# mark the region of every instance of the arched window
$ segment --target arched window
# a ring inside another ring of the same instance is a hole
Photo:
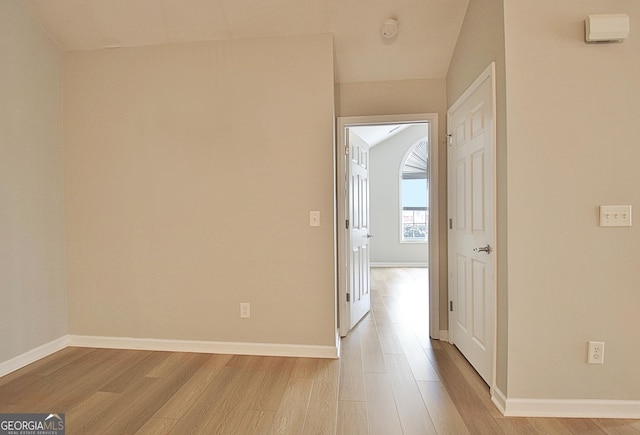
[[[401,241],[406,242],[426,242],[428,233],[428,140],[425,138],[418,142],[412,147],[405,160],[401,169],[401,218],[402,222],[401,237]]]

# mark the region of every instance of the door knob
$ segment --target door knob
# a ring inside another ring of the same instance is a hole
[[[368,239],[373,237],[373,235],[371,234],[367,234],[366,236]]]
[[[492,249],[488,243],[486,246],[482,247],[478,247],[473,249],[474,252],[484,252],[488,254],[490,254],[492,250]]]

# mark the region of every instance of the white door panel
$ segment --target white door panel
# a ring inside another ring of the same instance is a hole
[[[449,111],[449,144],[448,148],[449,166],[448,174],[449,186],[449,216],[452,220],[449,232],[449,260],[450,282],[449,294],[452,305],[450,328],[450,339],[461,351],[487,383],[491,386],[493,381],[495,322],[495,285],[494,192],[495,188],[494,173],[494,93],[492,69],[488,69]]]
[[[350,275],[349,287],[350,313],[350,322],[349,329],[359,322],[370,309],[370,292],[369,267],[370,258],[368,246],[369,242],[369,181],[368,177],[369,155],[369,145],[353,133],[347,132],[348,159],[349,187],[348,204],[349,214],[347,218],[349,222],[349,234],[348,239],[351,254],[349,258],[350,262],[348,268]]]

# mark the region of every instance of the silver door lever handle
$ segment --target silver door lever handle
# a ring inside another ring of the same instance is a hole
[[[367,234],[366,236],[367,238],[371,238],[374,236],[371,234]]]
[[[492,249],[488,243],[486,246],[482,247],[478,247],[473,249],[474,252],[484,252],[488,254],[490,254],[492,250]]]

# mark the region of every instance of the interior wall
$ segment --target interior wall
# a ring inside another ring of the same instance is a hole
[[[70,333],[79,335],[335,346],[334,171],[334,141],[333,46],[331,34],[309,36],[196,43],[64,53],[65,163],[68,169],[65,181],[69,293]],[[239,303],[251,302],[251,319],[239,319]],[[310,210],[321,211],[321,227],[309,227]]]
[[[67,332],[67,295],[65,271],[62,142],[62,56],[54,44],[23,8],[20,2],[0,0],[0,135],[0,332],[0,363],[64,336]]]
[[[508,121],[509,309],[509,398],[603,399],[640,400],[640,349],[637,335],[640,325],[637,309],[640,304],[638,261],[640,257],[640,227],[608,228],[599,227],[598,206],[608,204],[640,205],[639,147],[634,127],[640,118],[640,35],[634,25],[640,24],[640,3],[634,0],[542,0],[534,2],[505,2],[505,14]],[[588,44],[584,43],[584,21],[587,14],[627,13],[632,26],[629,38],[622,43]],[[605,341],[604,365],[587,365],[587,340]]]
[[[409,150],[421,139],[427,139],[429,129],[424,125],[409,126],[408,128],[375,146],[370,148],[370,170],[369,174],[370,188],[371,233],[375,236],[370,240],[370,260],[372,264],[419,266],[427,264],[429,256],[428,243],[424,242],[401,243],[400,239],[401,229],[400,206],[400,171]]]
[[[446,82],[445,78],[435,79],[348,83],[340,83],[335,86],[337,115],[341,117],[409,114],[422,113],[438,113],[438,175],[437,180],[438,200],[439,240],[440,248],[447,245],[446,213],[446,117],[447,103]],[[448,327],[447,322],[448,303],[447,288],[448,277],[446,267],[447,254],[446,249],[439,249],[439,258],[431,257],[431,264],[436,263],[439,274],[439,314],[440,330],[446,331]]]
[[[506,127],[507,116],[506,95],[504,16],[503,0],[470,0],[447,76],[446,81],[448,107],[452,106],[456,101],[474,81],[493,61],[496,65],[496,177],[497,183],[496,200],[497,274],[496,278],[497,296],[496,385],[505,395],[507,391],[508,336],[510,326],[508,312],[508,293],[507,254],[509,245],[507,243],[507,154]],[[446,165],[441,172],[446,178]]]

